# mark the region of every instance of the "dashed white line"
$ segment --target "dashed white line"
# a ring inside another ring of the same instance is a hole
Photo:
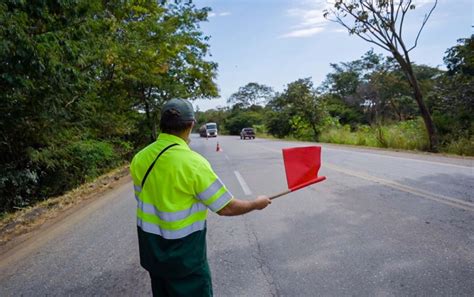
[[[241,175],[238,171],[234,171],[234,173],[241,186],[243,190],[245,195],[251,195],[252,193],[250,189],[245,181]]]

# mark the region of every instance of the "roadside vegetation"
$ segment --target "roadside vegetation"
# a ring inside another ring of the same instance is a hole
[[[209,8],[198,9],[189,1],[79,1],[1,1],[0,6],[0,144],[0,213],[20,210],[51,197],[60,195],[108,171],[129,161],[134,152],[156,138],[160,107],[171,98],[211,98],[218,95],[215,80],[217,65],[207,60],[209,47],[206,36],[199,30],[199,23],[206,20]]]
[[[210,61],[208,37],[201,32],[199,24],[207,19],[210,8],[197,8],[188,1],[1,1],[0,6],[0,130],[0,214],[21,210],[51,197],[58,196],[128,162],[136,151],[157,138],[160,107],[170,98],[214,98],[219,96],[216,82],[217,64]],[[331,63],[332,70],[321,84],[315,85],[311,78],[295,78],[280,93],[260,82],[249,82],[230,96],[226,107],[197,112],[198,122],[196,128],[207,122],[217,122],[220,132],[238,136],[243,127],[253,127],[257,133],[273,137],[401,149],[436,151],[474,156],[474,42],[472,36],[461,39],[444,53],[447,71],[411,62],[407,53],[400,57],[389,48],[389,56],[377,55],[371,49],[358,60]],[[349,31],[356,35],[366,32],[362,27],[368,19],[355,7],[348,7],[355,16],[356,25]],[[341,5],[327,15],[336,15]],[[388,20],[368,20],[370,24]],[[386,23],[380,28],[390,30]]]
[[[240,88],[227,101],[232,106],[198,112],[199,122],[219,122],[221,132],[237,136],[243,127],[254,127],[258,135],[267,134],[277,138],[283,138],[385,148],[426,151],[430,151],[430,141],[424,122],[412,97],[408,82],[394,59],[377,54],[370,50],[358,60],[331,64],[332,70],[321,84],[315,87],[310,78],[299,79],[291,83],[280,93],[276,93],[267,86],[252,82]],[[471,37],[458,40],[458,44],[446,50],[444,61],[448,70],[444,71],[430,66],[412,64],[426,99],[426,104],[436,126],[439,140],[437,151],[450,154],[474,156],[474,41]]]

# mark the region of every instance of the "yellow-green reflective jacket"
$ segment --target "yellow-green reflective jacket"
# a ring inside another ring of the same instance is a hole
[[[234,198],[212,169],[208,161],[196,152],[192,151],[184,140],[173,135],[162,133],[157,140],[136,154],[132,161],[130,169],[133,181],[135,197],[137,201],[137,225],[144,232],[154,234],[166,239],[178,239],[183,238],[197,231],[204,230],[206,225],[207,209],[217,212],[227,205]],[[160,152],[170,144],[176,144],[161,155],[150,172],[143,187],[141,185],[147,170]]]

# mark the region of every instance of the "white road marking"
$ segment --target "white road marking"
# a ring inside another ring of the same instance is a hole
[[[230,159],[228,155],[226,154],[225,153],[225,157],[229,162],[230,160]]]
[[[234,171],[235,176],[236,174],[237,179],[239,182],[243,190],[245,195],[251,195],[252,193],[250,189],[245,181],[241,175],[238,171]]]

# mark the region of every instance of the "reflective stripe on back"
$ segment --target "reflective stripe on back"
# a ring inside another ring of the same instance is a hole
[[[204,230],[206,225],[206,220],[198,221],[182,229],[176,230],[168,230],[161,228],[157,225],[145,222],[139,218],[137,218],[137,225],[145,232],[151,233],[162,237],[166,239],[179,239],[187,236],[192,233],[197,231]]]
[[[138,203],[137,207],[143,212],[148,214],[152,214],[157,216],[164,221],[171,222],[184,219],[197,212],[201,211],[205,211],[207,208],[205,205],[199,202],[194,203],[190,208],[185,210],[174,212],[166,212],[160,211],[153,205],[142,201],[138,199]]]

